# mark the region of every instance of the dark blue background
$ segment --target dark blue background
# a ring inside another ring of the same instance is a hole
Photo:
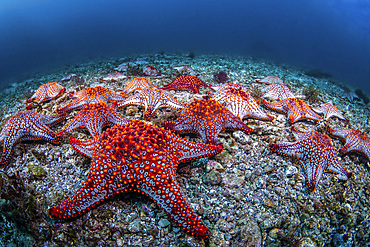
[[[370,95],[370,0],[270,0],[266,1],[256,0],[243,0],[213,1],[189,0],[183,1],[171,0],[101,0],[97,1],[57,0],[1,0],[0,5],[0,83],[10,83],[25,78],[35,72],[42,72],[61,65],[83,62],[103,56],[120,56],[130,52],[191,51],[202,53],[221,53],[239,55],[266,55],[283,62],[310,68],[317,68],[334,76],[355,88],[360,88]]]

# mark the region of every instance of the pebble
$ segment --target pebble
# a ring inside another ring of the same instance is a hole
[[[294,166],[290,165],[286,170],[285,175],[289,178],[298,173],[298,168]]]

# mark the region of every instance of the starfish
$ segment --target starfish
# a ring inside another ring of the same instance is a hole
[[[120,89],[117,91],[119,91],[121,95],[127,95],[137,90],[139,90],[149,88],[156,88],[151,82],[149,79],[143,77],[139,77],[133,79],[127,83],[124,89]]]
[[[198,74],[192,69],[190,65],[178,65],[180,66],[171,67],[172,70],[178,74],[186,74],[194,76],[198,76]]]
[[[168,92],[161,89],[153,88],[148,88],[140,91],[135,94],[124,101],[120,103],[119,107],[123,107],[129,105],[135,105],[144,107],[144,119],[148,120],[153,117],[157,109],[162,108],[169,107],[177,109],[182,109],[186,105],[178,101],[175,97],[171,96]]]
[[[208,237],[210,231],[198,217],[188,203],[176,179],[176,170],[179,163],[202,157],[206,157],[220,153],[224,148],[220,145],[201,144],[188,141],[162,128],[136,120],[132,120],[126,125],[113,127],[91,140],[85,141],[80,141],[71,137],[70,141],[73,147],[81,153],[93,159],[87,181],[82,186],[73,196],[61,203],[49,209],[51,217],[55,219],[69,219],[87,212],[105,200],[120,192],[131,191],[139,192],[148,196],[152,199],[173,219],[187,232],[198,237]]]
[[[242,120],[245,118],[252,118],[260,120],[271,121],[275,118],[267,114],[263,111],[256,100],[248,93],[246,88],[243,85],[227,83],[218,88],[212,97],[219,103],[223,105],[235,115],[238,116]]]
[[[356,129],[333,129],[329,127],[331,126],[327,126],[327,129],[330,135],[338,138],[344,142],[345,142],[345,145],[340,149],[340,153],[343,155],[352,152],[356,152],[366,157],[369,162],[370,160],[370,140],[367,134],[366,133]]]
[[[196,94],[199,94],[199,88],[203,86],[204,87],[210,87],[204,82],[202,80],[195,76],[189,75],[182,75],[178,77],[169,84],[168,84],[161,88],[165,90],[169,90],[180,89],[189,90]]]
[[[288,98],[295,98],[295,96],[290,90],[287,86],[282,83],[274,83],[269,85],[260,91],[264,92],[265,93],[260,96],[262,98],[270,98],[278,100],[282,100]]]
[[[360,99],[360,97],[354,92],[350,90],[346,90],[339,96],[342,98],[346,99],[350,102],[353,103],[355,99],[361,100]]]
[[[302,120],[304,120],[321,121],[322,119],[319,115],[314,112],[309,105],[308,105],[303,101],[299,99],[293,98],[287,98],[276,102],[270,103],[265,100],[263,100],[263,104],[268,108],[273,110],[287,114],[288,118],[288,123],[292,124],[293,123]]]
[[[8,164],[10,160],[14,145],[19,142],[26,140],[45,140],[51,143],[56,144],[62,140],[61,135],[54,132],[47,126],[52,125],[62,120],[65,116],[65,114],[50,116],[46,116],[38,113],[34,111],[27,111],[25,112],[21,112],[10,118],[5,124],[3,128],[0,133],[0,142],[3,146],[3,150],[0,162],[0,168]]]
[[[281,79],[277,76],[269,75],[271,76],[268,76],[262,79],[258,80],[257,81],[257,82],[266,84],[277,83],[283,83],[283,80]]]
[[[102,103],[94,104],[86,104],[85,106],[74,118],[64,129],[61,133],[62,135],[73,132],[74,130],[79,128],[84,127],[88,130],[92,137],[94,137],[101,134],[104,126],[109,125],[121,125],[129,123],[127,120],[120,117],[116,112],[118,105],[115,100],[111,106]]]
[[[61,95],[65,92],[65,88],[56,82],[50,82],[40,86],[35,92],[31,98],[30,98],[25,102],[29,103],[32,101],[36,102],[37,103],[41,103],[55,98]]]
[[[315,131],[303,132],[305,133],[299,132],[293,127],[291,127],[292,133],[297,140],[296,142],[284,142],[277,144],[270,143],[269,148],[271,151],[281,155],[293,157],[299,160],[306,178],[308,189],[312,192],[315,190],[324,172],[330,172],[341,175],[348,179],[352,176],[352,172],[347,172],[345,168],[340,163],[332,141],[328,136]]]
[[[349,121],[348,119],[344,117],[344,113],[346,112],[338,110],[335,106],[329,103],[325,103],[327,104],[323,104],[318,108],[312,108],[314,111],[320,114],[324,114],[324,119],[327,120],[332,117],[336,117],[347,122]]]
[[[211,98],[201,100],[195,99],[183,109],[179,118],[173,122],[167,122],[162,125],[165,127],[181,133],[186,132],[192,132],[200,135],[205,143],[216,144],[219,133],[226,129],[235,129],[242,130],[248,134],[252,133],[252,129],[242,122],[238,117],[234,115],[226,108],[213,99]]]
[[[78,109],[83,107],[85,105],[91,103],[89,104],[98,103],[103,103],[107,104],[109,100],[110,101],[114,101],[116,100],[118,101],[125,100],[127,97],[117,94],[114,92],[106,88],[99,86],[95,87],[89,87],[77,92],[70,96],[70,97],[74,98],[78,98],[69,104],[57,110],[57,112],[62,112],[74,109]]]

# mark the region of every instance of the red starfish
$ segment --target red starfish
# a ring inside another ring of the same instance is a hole
[[[125,126],[115,126],[109,129],[102,134],[89,141],[79,141],[71,137],[69,142],[81,153],[92,158],[91,168],[88,179],[73,196],[49,210],[51,217],[55,219],[70,219],[90,210],[105,200],[120,192],[131,191],[137,191],[150,197],[186,231],[198,237],[207,237],[210,232],[188,204],[180,188],[175,175],[178,164],[185,161],[217,154],[223,150],[222,145],[214,145],[200,144],[188,141],[172,133],[154,125],[146,124],[137,120],[132,120]]]
[[[26,140],[45,140],[55,144],[59,143],[62,139],[60,135],[52,131],[47,125],[52,125],[62,120],[66,116],[63,114],[61,115],[47,116],[40,114],[34,111],[25,111],[17,114],[9,119],[5,124],[0,134],[0,141],[3,145],[3,150],[0,162],[0,168],[8,164],[10,160],[13,148],[16,143]]]
[[[348,179],[352,176],[352,172],[347,172],[343,166],[340,163],[332,141],[328,136],[315,131],[303,132],[305,133],[299,132],[293,127],[291,129],[294,136],[297,140],[296,142],[285,142],[277,144],[270,143],[268,148],[272,151],[280,155],[289,156],[297,158],[300,162],[307,181],[307,186],[310,191],[314,191],[316,188],[324,172],[330,172],[341,175]]]
[[[263,100],[263,104],[268,108],[273,110],[287,114],[288,118],[288,123],[292,124],[293,123],[302,120],[306,120],[321,121],[322,119],[319,115],[314,112],[309,105],[308,105],[303,101],[299,99],[293,98],[288,98],[283,100],[271,103],[270,103],[265,100]]]
[[[264,112],[258,104],[258,101],[253,98],[247,91],[247,90],[244,86],[237,84],[227,83],[218,88],[212,97],[219,103],[223,105],[235,115],[239,117],[241,120],[245,118],[252,118],[260,120],[271,121],[275,118],[269,115]]]
[[[121,125],[129,123],[127,120],[120,117],[116,112],[118,105],[115,100],[111,106],[104,104],[87,104],[74,118],[64,129],[60,134],[70,133],[79,128],[84,127],[88,130],[92,137],[102,134],[102,128],[107,125]]]
[[[156,88],[151,82],[149,79],[143,77],[139,77],[133,79],[127,83],[124,89],[119,89],[120,94],[125,95],[127,95],[137,90],[139,90],[149,88]]]
[[[196,94],[199,94],[199,88],[203,86],[204,87],[210,87],[204,82],[202,80],[195,76],[189,75],[182,75],[178,77],[169,84],[168,84],[161,88],[165,90],[169,90],[180,89],[189,90]]]
[[[314,111],[320,114],[324,114],[324,119],[327,120],[332,117],[336,117],[347,122],[349,121],[348,119],[344,117],[344,111],[339,110],[333,105],[329,103],[325,103],[327,104],[323,104],[318,108],[312,108]]]
[[[142,90],[124,101],[118,107],[123,107],[129,105],[135,105],[144,107],[144,118],[148,120],[148,119],[152,118],[156,110],[160,108],[164,108],[169,107],[177,109],[182,109],[186,105],[178,101],[175,97],[171,96],[168,92],[161,89],[152,88],[148,88]]]
[[[287,86],[282,83],[273,83],[262,89],[262,92],[266,92],[259,97],[264,98],[270,98],[278,100],[282,100],[288,98],[295,98],[295,96],[290,90]]]
[[[356,152],[362,155],[364,155],[370,162],[370,140],[367,134],[366,133],[356,129],[333,129],[329,127],[331,126],[327,126],[327,129],[330,135],[338,138],[342,140],[345,144],[340,150],[341,155],[342,154],[346,154],[350,152]]]
[[[32,101],[39,103],[50,100],[57,97],[61,95],[65,92],[65,88],[56,82],[50,82],[40,86],[35,92],[31,98],[26,101],[28,103],[30,103]]]
[[[216,144],[219,133],[226,129],[237,129],[242,130],[248,134],[250,134],[253,130],[240,120],[237,116],[233,115],[230,111],[213,99],[211,98],[201,100],[195,99],[183,109],[179,118],[173,122],[167,122],[162,125],[165,127],[181,133],[186,132],[192,132],[200,135],[205,143]]]
[[[91,103],[89,104],[98,103],[103,103],[107,104],[109,100],[110,101],[114,101],[116,100],[118,101],[125,100],[127,97],[117,94],[114,92],[106,88],[100,86],[94,87],[86,88],[73,94],[69,97],[76,98],[78,98],[69,104],[57,110],[59,112],[67,111],[69,110],[81,108],[85,105]]]
[[[262,79],[258,80],[257,81],[257,82],[262,83],[268,84],[275,83],[283,83],[283,80],[281,79],[277,76],[269,75],[271,76],[268,76]]]

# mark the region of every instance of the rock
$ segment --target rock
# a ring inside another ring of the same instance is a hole
[[[301,239],[300,239],[297,246],[300,247],[315,247],[317,246],[315,242],[309,237],[305,237]]]
[[[160,219],[160,221],[158,223],[159,226],[163,228],[165,228],[169,226],[171,224],[170,221],[169,221],[166,219]]]
[[[142,228],[141,224],[140,219],[136,219],[132,221],[128,226],[128,231],[132,233],[136,233],[141,232]]]
[[[46,174],[46,172],[39,163],[31,162],[30,161],[27,166],[29,170],[35,177],[39,179],[45,176]]]
[[[210,172],[206,173],[207,174],[203,177],[203,181],[205,184],[216,185],[220,184],[222,180],[221,173],[219,171],[215,170],[211,170]]]
[[[245,181],[245,177],[243,173],[242,172],[238,172],[236,173],[230,173],[223,176],[222,180],[225,185],[226,186],[230,188],[239,188],[244,182]]]
[[[239,227],[240,235],[240,240],[237,246],[252,246],[256,247],[261,246],[262,240],[261,232],[257,222],[252,219],[248,218],[238,222],[241,223],[246,223]]]
[[[289,178],[298,173],[298,169],[294,166],[291,165],[290,167],[289,165],[285,173],[287,175],[285,176]]]
[[[249,139],[250,137],[242,131],[235,131],[234,133],[233,131],[233,136],[236,140],[238,142],[244,145],[245,144],[246,144],[250,141]]]

